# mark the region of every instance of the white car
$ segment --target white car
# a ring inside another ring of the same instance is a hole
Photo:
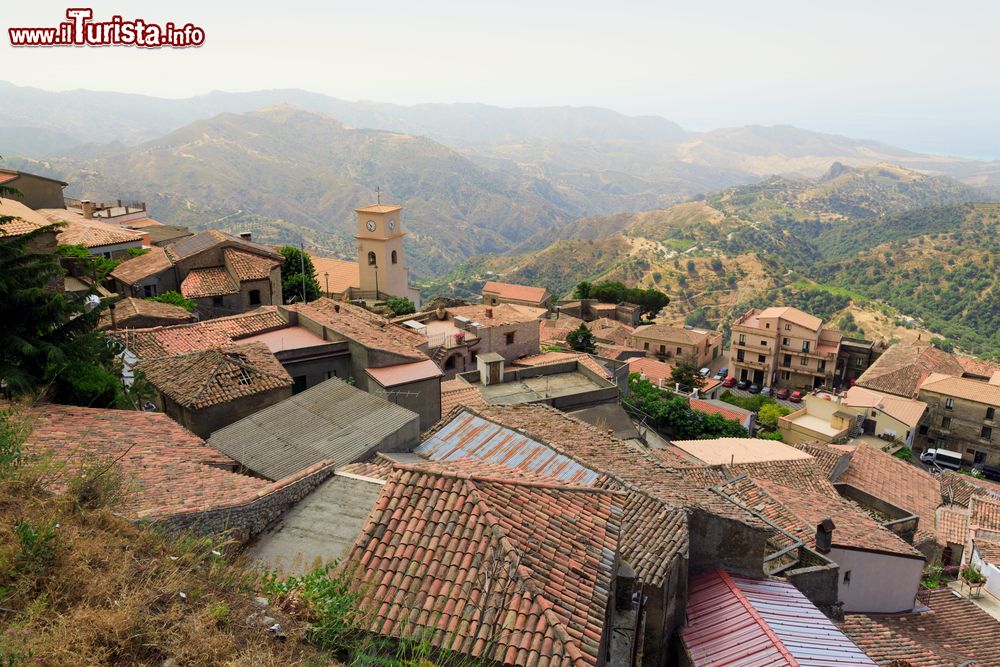
[[[710,369],[708,367],[704,367],[699,370],[699,374],[703,377],[707,377],[710,373]]]

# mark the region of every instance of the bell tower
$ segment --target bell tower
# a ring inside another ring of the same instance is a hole
[[[404,233],[402,229],[401,218],[402,206],[376,204],[362,208],[354,209],[358,217],[358,225],[356,235],[359,267],[360,291],[403,297],[410,296],[408,274],[404,261],[403,243]]]

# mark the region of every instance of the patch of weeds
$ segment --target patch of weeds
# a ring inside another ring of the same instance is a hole
[[[18,542],[18,548],[14,558],[14,566],[17,571],[24,574],[39,574],[49,567],[55,560],[59,543],[57,531],[59,525],[54,522],[44,523],[37,525],[28,520],[20,519],[14,523],[14,532]]]

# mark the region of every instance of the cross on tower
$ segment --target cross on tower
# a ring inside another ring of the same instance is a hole
[[[376,189],[377,197],[377,204],[381,205],[380,204],[380,188],[378,185]]]

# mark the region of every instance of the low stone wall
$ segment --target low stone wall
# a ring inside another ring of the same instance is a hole
[[[226,534],[242,543],[246,542],[283,514],[292,506],[309,494],[334,473],[334,465],[328,462],[322,462],[304,470],[299,474],[273,483],[259,493],[255,499],[244,504],[200,512],[180,514],[155,520],[154,524],[171,532],[189,532],[198,536]]]

